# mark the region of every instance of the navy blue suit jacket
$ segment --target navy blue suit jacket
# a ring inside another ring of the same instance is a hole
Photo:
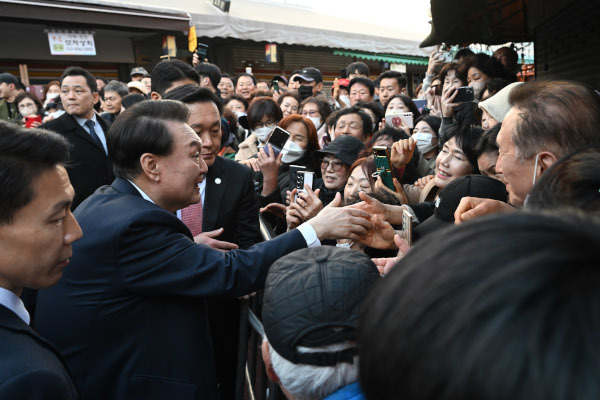
[[[79,398],[77,391],[71,379],[64,363],[58,351],[49,343],[38,335],[13,312],[0,304],[0,399],[25,399],[66,400]]]
[[[175,215],[142,198],[137,190],[126,180],[117,178],[112,185],[100,188],[77,208],[74,214],[83,231],[83,238],[74,244],[72,262],[65,270],[59,284],[39,292],[37,305],[36,322],[40,334],[56,345],[65,358],[78,388],[85,399],[217,399],[217,393],[214,362],[204,299],[213,296],[240,296],[262,288],[269,266],[282,255],[307,246],[299,230],[292,231],[273,240],[258,244],[246,251],[241,250],[224,253],[194,243],[190,231]]]

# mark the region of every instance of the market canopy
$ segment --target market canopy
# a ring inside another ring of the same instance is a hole
[[[350,5],[340,10],[334,16],[316,11],[320,8],[331,7],[331,2],[320,1],[321,7],[292,6],[292,0],[232,0],[228,12],[223,12],[207,0],[171,0],[167,2],[160,0],[83,0],[92,3],[117,4],[123,7],[170,12],[184,12],[189,14],[198,36],[229,38],[285,44],[327,47],[337,49],[344,49],[375,53],[406,55],[411,56],[427,56],[429,51],[418,46],[427,32],[427,22],[425,17],[425,31],[413,27],[414,22],[402,15],[393,16],[386,20],[387,24],[363,22],[349,19],[350,17],[361,18],[360,10],[365,6],[356,7],[356,12],[350,12]],[[413,3],[421,15],[426,14],[427,4],[408,0],[398,0],[404,3]],[[304,3],[317,4],[317,0],[306,0]],[[397,7],[390,4],[387,8]]]

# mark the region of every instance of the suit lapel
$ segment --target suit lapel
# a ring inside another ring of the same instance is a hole
[[[74,134],[87,141],[87,142],[106,155],[104,148],[100,147],[94,140],[88,132],[81,126],[79,124],[74,117],[66,113],[63,115],[68,116],[65,120],[66,125],[67,129],[68,129],[74,132]],[[103,130],[106,135],[107,129],[105,125],[100,122],[101,117],[97,116],[97,120],[101,125]]]
[[[221,227],[216,226],[219,214],[220,204],[222,200],[228,180],[226,175],[221,157],[217,156],[215,162],[208,170],[206,178],[205,199],[203,207],[203,214],[202,227],[204,232],[216,229]]]
[[[38,334],[28,325],[23,321],[13,312],[4,306],[0,304],[0,326],[14,332],[18,332],[25,335],[28,335],[37,341],[42,346],[53,352],[59,360],[60,359],[65,364],[64,360],[59,352],[51,343],[47,341]]]

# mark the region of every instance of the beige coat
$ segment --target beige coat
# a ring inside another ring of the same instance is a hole
[[[258,137],[253,133],[245,139],[239,146],[238,152],[235,157],[235,161],[241,161],[246,160],[255,156],[258,154]]]

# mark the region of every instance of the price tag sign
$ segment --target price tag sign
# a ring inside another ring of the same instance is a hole
[[[48,32],[48,37],[51,55],[79,55],[96,56],[96,51],[93,33],[79,33],[57,32]]]

